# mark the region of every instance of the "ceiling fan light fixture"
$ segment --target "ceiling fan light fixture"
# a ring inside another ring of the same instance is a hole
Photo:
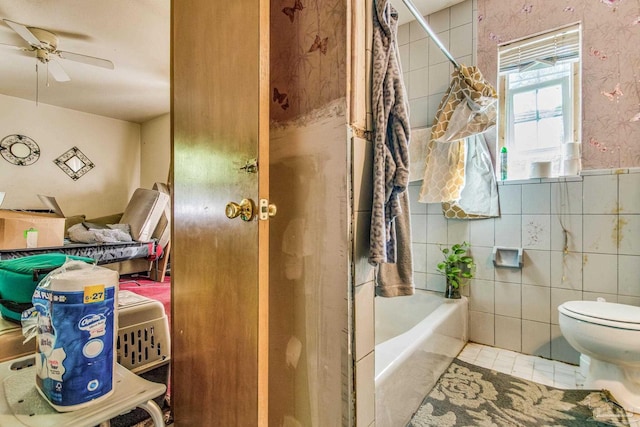
[[[56,35],[49,31],[35,27],[26,27],[40,42],[39,46],[33,46],[48,50],[49,52],[53,52],[57,49],[58,43],[58,38]]]

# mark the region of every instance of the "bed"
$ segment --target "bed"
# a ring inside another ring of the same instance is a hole
[[[123,213],[107,217],[85,220],[83,214],[67,219],[65,230],[80,223],[105,224],[128,224],[133,242],[97,243],[83,243],[75,242],[66,237],[62,246],[34,248],[8,249],[0,249],[0,260],[13,259],[43,253],[61,253],[92,258],[100,265],[116,270],[121,274],[148,273],[154,280],[163,281],[166,272],[170,246],[170,199],[168,187],[162,183],[155,183],[152,190],[141,188],[136,189]]]

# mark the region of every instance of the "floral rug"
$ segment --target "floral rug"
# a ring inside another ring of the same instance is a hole
[[[571,426],[576,427],[629,426],[625,412],[609,400],[607,392],[588,390],[566,390],[550,387],[466,363],[455,358],[448,369],[440,378],[412,418],[407,427],[493,426],[498,427],[527,426]]]

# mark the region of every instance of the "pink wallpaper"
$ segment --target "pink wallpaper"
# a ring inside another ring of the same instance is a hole
[[[284,121],[301,116],[323,106],[336,99],[346,97],[346,18],[346,2],[342,0],[271,0],[271,48],[270,73],[272,97],[270,115],[272,120]]]
[[[478,0],[478,66],[490,82],[496,84],[497,44],[581,21],[583,34],[582,49],[582,94],[583,100],[582,153],[582,169],[596,169],[640,167],[640,0]]]

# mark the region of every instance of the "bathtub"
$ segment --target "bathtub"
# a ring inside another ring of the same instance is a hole
[[[416,290],[414,296],[387,298],[375,297],[375,381],[376,427],[392,427],[405,426],[440,376],[463,347],[468,340],[468,300],[464,297],[458,300],[443,299],[442,293]]]

